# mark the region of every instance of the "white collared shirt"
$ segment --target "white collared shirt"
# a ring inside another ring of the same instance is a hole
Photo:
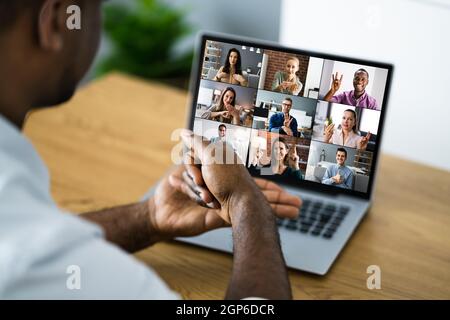
[[[338,145],[340,145],[353,148],[357,148],[359,143],[362,138],[361,136],[357,134],[352,131],[350,131],[345,142],[344,143],[343,131],[340,129],[336,129],[338,130],[335,130],[332,136],[331,143]]]
[[[0,115],[0,299],[180,299],[178,295],[169,289],[166,285],[155,273],[133,257],[105,240],[100,227],[75,216],[61,211],[51,198],[48,171],[31,144],[19,131]]]

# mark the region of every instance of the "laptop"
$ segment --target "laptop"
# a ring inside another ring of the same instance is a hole
[[[277,219],[283,254],[288,267],[320,275],[325,275],[371,206],[389,91],[393,68],[391,64],[283,47],[275,43],[235,36],[213,33],[203,33],[198,37],[197,56],[192,74],[191,87],[192,101],[190,107],[189,128],[209,141],[224,140],[232,146],[253,176],[275,181],[293,195],[301,197],[303,204],[297,219]],[[233,249],[231,229],[219,229],[191,238],[178,238],[183,242],[231,253]],[[230,115],[218,116],[216,111],[222,111],[228,95],[232,96],[231,106],[239,110],[239,117]]]

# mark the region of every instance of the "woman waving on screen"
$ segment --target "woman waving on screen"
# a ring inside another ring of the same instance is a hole
[[[336,144],[348,147],[355,148],[359,150],[365,150],[371,137],[371,133],[369,131],[366,136],[361,136],[357,131],[357,115],[355,111],[350,109],[344,111],[342,118],[341,124],[339,129],[335,129],[335,125],[332,123],[325,127],[324,134],[324,142],[329,143]]]

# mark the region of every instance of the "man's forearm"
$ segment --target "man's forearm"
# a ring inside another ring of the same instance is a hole
[[[145,248],[161,240],[159,236],[151,230],[151,225],[149,215],[149,202],[144,202],[107,209],[96,212],[92,212],[80,215],[83,218],[99,225],[103,228],[107,240],[119,246],[128,252],[135,252]]]
[[[331,101],[332,97],[334,96],[335,92],[333,89],[330,89],[326,95],[325,94],[324,100],[328,102]]]
[[[278,231],[272,210],[262,194],[256,192],[252,197],[241,197],[230,210],[232,221],[234,249],[234,259],[232,276],[226,297],[228,299],[241,299],[247,297],[258,297],[270,299],[291,299],[291,289],[283,256],[281,250]]]

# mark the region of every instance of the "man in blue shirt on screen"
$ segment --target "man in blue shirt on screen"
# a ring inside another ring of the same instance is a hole
[[[296,137],[298,136],[298,127],[296,119],[289,114],[293,104],[292,98],[286,97],[282,103],[282,112],[279,112],[271,116],[269,123],[269,131]]]
[[[337,148],[336,159],[337,164],[334,164],[327,168],[326,172],[322,180],[323,184],[331,185],[347,189],[352,189],[353,179],[353,171],[345,165],[345,163],[347,156],[347,151],[343,148]]]

